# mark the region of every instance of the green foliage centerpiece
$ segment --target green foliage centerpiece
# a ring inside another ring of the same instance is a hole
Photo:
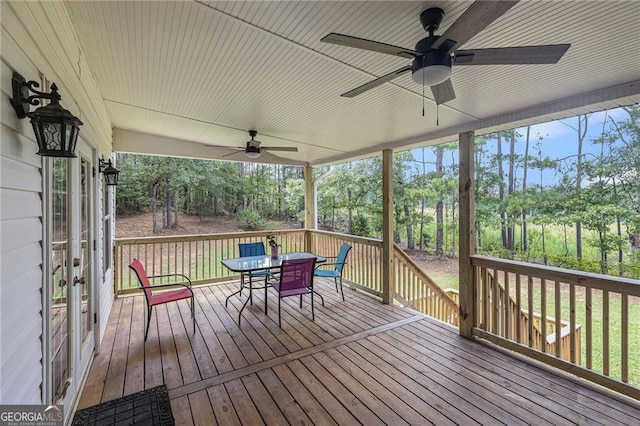
[[[277,259],[278,257],[278,251],[279,245],[276,240],[276,236],[272,234],[268,234],[270,235],[267,235],[267,242],[271,249],[271,258],[273,259]]]

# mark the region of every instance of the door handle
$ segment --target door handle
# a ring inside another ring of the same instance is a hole
[[[74,286],[79,283],[79,284],[84,285],[86,281],[85,277],[79,278],[76,275],[73,280],[73,284]]]

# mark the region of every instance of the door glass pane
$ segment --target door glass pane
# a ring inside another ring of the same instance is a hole
[[[67,270],[67,249],[68,245],[67,228],[67,208],[68,202],[67,179],[67,160],[63,158],[51,158],[52,170],[52,241],[51,246],[52,272],[53,276],[51,282],[51,320],[52,352],[52,380],[53,402],[59,401],[64,395],[69,372],[68,364],[69,342],[68,312],[67,299],[68,293]]]
[[[90,293],[91,289],[90,282],[91,237],[89,229],[90,219],[90,203],[89,190],[90,166],[87,160],[81,159],[81,180],[80,207],[81,213],[80,217],[81,247],[80,275],[81,295],[81,338],[83,342],[91,330],[91,314]]]

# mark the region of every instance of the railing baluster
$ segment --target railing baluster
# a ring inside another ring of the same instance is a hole
[[[504,314],[503,319],[504,334],[502,335],[507,338],[511,338],[511,326],[510,297],[510,286],[509,273],[505,271],[504,276],[504,296],[502,302],[502,309]]]
[[[490,311],[489,307],[490,295],[490,285],[488,269],[486,268],[482,268],[483,284],[483,328],[488,331],[491,329],[490,322]]]
[[[603,329],[603,374],[609,377],[610,373],[610,361],[609,344],[610,338],[609,315],[609,291],[604,290],[603,293],[603,323],[602,321]]]
[[[593,330],[592,299],[592,288],[590,287],[585,288],[586,294],[585,308],[586,336],[586,367],[591,370],[593,367],[592,361],[593,357],[592,334]]]
[[[501,277],[502,271],[495,269],[493,271],[493,286],[492,295],[493,313],[492,313],[495,330],[495,335],[503,336],[502,320],[502,316],[500,310],[501,306],[500,306],[502,298],[504,296],[502,287],[498,284],[501,282]]]
[[[522,312],[521,299],[521,277],[520,273],[516,273],[516,311],[517,309],[516,318],[516,342],[522,343],[522,316],[520,313]]]
[[[179,273],[178,266],[178,243],[173,244],[174,260],[174,266],[173,271],[170,270],[166,273]],[[184,252],[184,242],[181,242],[180,246],[182,250],[180,251]],[[181,270],[180,272],[181,274],[185,271]]]
[[[546,302],[547,304],[546,295],[546,281],[543,277],[541,280],[541,324],[540,329],[542,337],[541,348],[542,352],[547,352],[547,348],[546,337],[548,333],[547,329],[546,310]]]
[[[159,262],[159,267],[160,271],[163,271],[164,263],[164,243],[160,243],[159,246],[160,246],[160,250],[158,262]],[[156,275],[159,273],[158,272],[154,270],[154,275]]]
[[[555,288],[555,295],[554,293],[555,302],[555,356],[559,358],[562,356],[561,331],[562,331],[561,316],[561,303],[560,282],[556,279],[554,284]]]
[[[629,345],[629,341],[628,337],[629,331],[628,321],[629,323],[628,306],[628,301],[629,295],[626,293],[621,293],[621,346],[622,350],[621,357],[621,378],[624,383],[629,381],[628,368],[629,358],[628,360]]]
[[[576,313],[575,286],[572,282],[570,285],[570,361],[575,364],[576,358],[576,338],[575,334],[576,322]]]
[[[532,277],[528,274],[527,279],[528,311],[528,346],[533,348],[534,344],[534,318],[533,311],[534,313],[533,286],[533,281]]]

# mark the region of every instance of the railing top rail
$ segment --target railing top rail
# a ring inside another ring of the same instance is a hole
[[[548,279],[570,284],[573,284],[589,288],[622,293],[634,296],[640,296],[640,280],[598,274],[542,265],[478,255],[471,255],[471,262],[473,266],[482,267],[494,268],[508,272]]]
[[[220,240],[245,237],[265,237],[271,234],[294,234],[304,232],[304,229],[285,229],[283,230],[253,231],[226,233],[204,234],[176,235],[172,236],[153,237],[142,237],[116,238],[115,243],[119,245],[142,244],[163,243],[167,242],[186,241],[215,240]]]
[[[345,241],[364,244],[378,247],[382,247],[382,240],[371,238],[365,237],[361,237],[352,235],[320,230],[310,230],[310,232],[317,234],[330,236],[335,238],[339,238]]]

